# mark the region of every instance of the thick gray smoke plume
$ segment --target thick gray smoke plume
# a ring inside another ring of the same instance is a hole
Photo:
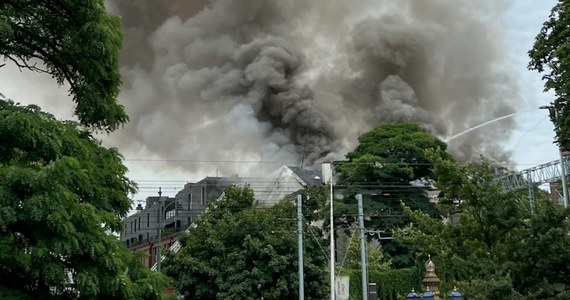
[[[340,159],[356,145],[357,136],[384,122],[417,121],[434,134],[445,137],[498,117],[515,112],[513,103],[518,99],[518,90],[502,66],[500,24],[495,21],[505,7],[503,2],[492,0],[425,1],[403,0],[319,1],[241,0],[193,1],[138,0],[134,1],[110,1],[109,8],[123,17],[125,41],[122,57],[122,71],[125,84],[120,98],[132,120],[114,139],[124,151],[142,149],[161,158],[185,158],[195,160],[255,160],[303,162],[308,165],[333,159]],[[513,121],[505,120],[499,123],[501,130],[492,127],[475,131],[450,143],[450,149],[459,159],[466,160],[484,154],[498,160],[505,160],[508,156],[497,144],[508,137]],[[225,165],[229,171],[237,166]]]

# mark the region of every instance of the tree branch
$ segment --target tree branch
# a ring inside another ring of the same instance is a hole
[[[72,79],[74,77],[70,73],[65,64],[62,63],[57,59],[51,55],[42,48],[34,44],[29,42],[24,38],[16,37],[16,41],[22,45],[27,47],[32,50],[33,50],[42,56],[38,58],[50,63],[58,70],[59,70],[66,80],[70,85],[71,90],[75,90],[77,87],[75,83]],[[50,73],[49,71],[46,73]]]
[[[37,66],[37,62],[34,62],[33,65],[29,64],[26,60],[20,57],[16,58],[10,56],[6,56],[7,59],[11,61],[19,68],[20,72],[22,72],[22,69],[27,69],[41,73],[49,73],[49,71],[45,69],[38,67]],[[6,64],[2,64],[0,67],[4,66]]]

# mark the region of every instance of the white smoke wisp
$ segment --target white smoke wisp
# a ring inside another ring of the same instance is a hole
[[[515,112],[515,101],[519,99],[517,87],[509,76],[500,51],[502,40],[494,17],[500,16],[505,1],[481,1],[459,0],[452,5],[443,0],[418,1],[361,0],[357,5],[349,1],[269,0],[165,1],[156,0],[110,1],[109,8],[123,18],[125,38],[122,62],[124,87],[120,97],[132,120],[125,128],[111,137],[111,142],[127,153],[141,149],[163,158],[190,158],[196,161],[230,161],[249,160],[286,161],[310,165],[341,158],[356,145],[357,136],[385,122],[416,121],[433,133],[443,137],[465,130],[484,121]],[[482,128],[454,141],[449,148],[458,159],[467,160],[483,154],[505,161],[509,155],[496,142],[508,138],[513,120],[497,122],[504,129]],[[248,169],[236,163],[215,166],[225,172],[247,173]],[[212,168],[211,164],[194,165],[191,173]]]

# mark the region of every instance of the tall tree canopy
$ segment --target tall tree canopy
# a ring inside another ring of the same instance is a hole
[[[420,180],[431,176],[431,164],[424,154],[426,149],[440,149],[444,150],[448,147],[444,142],[426,132],[416,123],[406,122],[408,123],[386,123],[362,135],[358,139],[359,143],[355,150],[347,154],[348,163],[341,165],[340,170],[342,174],[341,182],[368,184],[381,184],[385,183],[396,184],[408,184],[414,180]]]
[[[224,198],[209,205],[208,209],[197,222],[197,226],[191,229],[188,235],[182,239],[182,248],[176,253],[170,253],[162,270],[174,279],[177,291],[194,299],[296,299],[298,295],[296,207],[290,202],[284,201],[270,208],[258,209],[254,208],[254,195],[250,188],[233,187],[226,190]],[[326,252],[318,245],[325,243],[319,230],[305,223],[304,256],[305,299],[323,299],[327,293],[326,274]]]
[[[48,73],[54,77],[59,84],[68,83],[70,87],[70,92],[76,105],[75,113],[82,124],[101,130],[112,131],[128,120],[123,107],[116,102],[121,82],[119,73],[118,60],[122,39],[120,31],[120,22],[118,18],[107,14],[103,0],[54,0],[50,1],[28,0],[0,0],[0,56],[15,63],[21,68]]]
[[[539,33],[536,37],[533,47],[529,52],[530,59],[529,68],[543,74],[543,79],[545,82],[545,91],[554,91],[556,98],[554,102],[554,108],[551,112],[551,118],[555,126],[558,143],[564,149],[570,149],[570,109],[569,105],[570,85],[570,32],[568,28],[570,25],[570,2],[565,0],[559,0],[552,10],[548,20],[543,25]]]
[[[406,213],[414,220],[414,224],[398,232],[397,237],[404,243],[412,246],[419,254],[419,261],[424,261],[430,253],[437,266],[437,274],[446,285],[444,289],[451,290],[455,284],[471,299],[568,299],[570,288],[566,282],[570,272],[570,238],[567,234],[570,230],[569,211],[555,206],[548,199],[545,192],[535,191],[538,196],[537,206],[533,214],[529,209],[526,192],[504,192],[501,182],[494,180],[495,169],[486,162],[477,166],[471,165],[461,166],[452,161],[441,159],[436,156],[434,160],[437,187],[442,191],[442,200],[455,205],[456,210],[449,210],[444,219],[431,217],[421,212],[406,209]]]
[[[0,184],[0,286],[0,290],[31,295],[36,299],[77,297],[111,299],[139,299],[158,298],[165,281],[160,274],[151,274],[143,269],[139,261],[135,262],[126,248],[116,237],[108,233],[122,230],[121,219],[129,210],[132,204],[128,196],[135,188],[134,184],[125,177],[126,169],[117,150],[105,148],[82,127],[73,122],[61,122],[34,106],[19,106],[5,100],[0,100]]]
[[[429,200],[424,183],[428,183],[432,175],[431,163],[425,155],[425,149],[446,149],[446,144],[437,138],[427,133],[417,123],[403,123],[395,124],[383,124],[359,137],[359,144],[354,151],[347,154],[348,161],[340,162],[338,168],[340,176],[337,188],[344,190],[344,197],[335,208],[335,213],[339,219],[336,224],[349,228],[355,224],[357,215],[357,206],[354,197],[355,193],[364,193],[364,209],[366,217],[366,227],[370,229],[386,230],[388,236],[390,231],[405,224],[410,221],[403,213],[400,203],[404,202],[415,209],[420,209],[431,215],[436,213],[435,207]],[[392,256],[392,261],[395,267],[407,266],[413,263],[412,257],[396,242],[390,242],[384,245],[386,253]],[[442,156],[449,157],[445,152],[441,150]]]

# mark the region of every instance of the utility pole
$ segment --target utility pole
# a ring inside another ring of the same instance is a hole
[[[322,173],[323,183],[328,183],[330,188],[330,299],[333,300],[335,299],[335,246],[334,223],[334,204],[333,187],[334,181],[333,177],[334,170],[333,166],[334,162],[322,164]]]
[[[334,228],[333,199],[333,180],[331,175],[329,185],[330,183],[330,269],[331,291],[331,300],[335,300],[335,247]],[[331,168],[332,170],[332,163]]]
[[[161,270],[161,251],[162,243],[161,239],[162,225],[162,202],[161,197],[162,193],[161,191],[161,187],[159,187],[158,196],[159,194],[158,200],[159,204],[158,213],[158,235],[157,256],[157,269],[159,273]]]
[[[365,236],[364,219],[362,198],[362,194],[357,194],[356,198],[358,203],[358,213],[360,236],[360,251],[361,255],[362,289],[362,300],[368,300],[368,282],[367,275],[366,252],[366,243]]]
[[[568,196],[567,177],[566,179],[567,174],[566,163],[564,154],[563,150],[560,145],[559,146],[558,144],[561,167],[561,175],[563,190],[563,204],[566,209],[568,206]],[[556,122],[557,120],[558,122],[559,116],[558,110],[554,107],[556,106],[552,105],[552,109],[554,110],[555,118]]]
[[[304,284],[303,261],[303,225],[302,202],[302,195],[297,195],[297,212],[298,234],[298,261],[299,283],[299,300],[304,300]]]

